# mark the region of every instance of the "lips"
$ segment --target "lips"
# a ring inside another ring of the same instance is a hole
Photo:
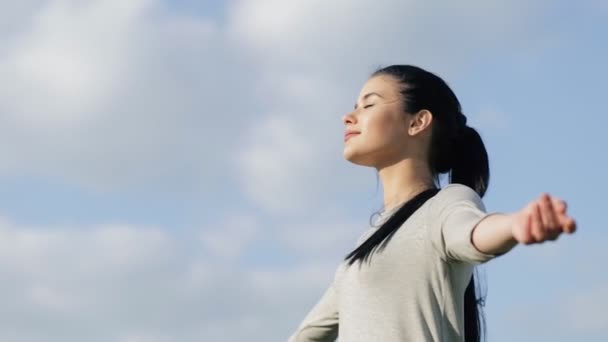
[[[344,138],[344,140],[345,142],[352,137],[356,135],[360,134],[360,132],[346,132]]]

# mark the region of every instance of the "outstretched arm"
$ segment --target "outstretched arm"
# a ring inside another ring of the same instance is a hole
[[[514,213],[508,214],[496,214],[490,215],[480,221],[474,229],[472,235],[472,241],[475,247],[483,253],[500,255],[507,252],[519,243],[527,244],[540,243],[549,240],[555,240],[563,233],[573,233],[576,229],[576,224],[573,218],[567,216],[567,204],[562,200],[547,194],[543,194],[524,208]]]

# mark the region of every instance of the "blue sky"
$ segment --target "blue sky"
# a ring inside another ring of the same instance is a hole
[[[470,123],[481,132],[491,158],[491,186],[484,200],[489,211],[516,211],[544,191],[565,198],[581,229],[575,234],[541,246],[521,247],[483,266],[488,288],[486,311],[490,341],[603,341],[607,339],[608,277],[601,260],[607,259],[603,171],[608,166],[605,105],[608,7],[604,1],[558,2],[551,1],[494,3],[467,1],[448,6],[438,2],[407,2],[238,0],[223,2],[141,0],[126,2],[115,0],[30,0],[0,3],[0,76],[0,300],[0,339],[4,341],[196,341],[285,340],[324,291],[340,261],[366,227],[371,214],[382,205],[374,170],[355,167],[342,160],[342,115],[351,108],[362,85],[375,67],[394,63],[419,65],[441,75],[457,93]]]

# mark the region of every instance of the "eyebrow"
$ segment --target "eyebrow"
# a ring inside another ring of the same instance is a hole
[[[373,95],[375,95],[381,98],[384,98],[379,93],[373,92],[371,92],[366,94],[362,97],[362,101],[369,97]],[[355,111],[358,107],[357,103],[355,103],[354,107]]]

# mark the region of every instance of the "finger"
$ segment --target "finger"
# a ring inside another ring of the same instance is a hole
[[[577,226],[575,220],[571,218],[567,218],[567,219],[562,229],[567,233],[571,234],[575,232],[577,228]]]
[[[558,214],[565,214],[567,209],[567,203],[564,201],[556,197],[553,197],[552,199],[552,203],[554,208]]]
[[[573,218],[570,217],[566,215],[562,215],[558,216],[558,222],[559,228],[561,231],[570,233],[574,231],[576,228],[576,224]]]
[[[565,220],[564,219],[568,218],[566,211],[567,211],[567,203],[564,201],[559,199],[553,198],[552,201],[553,206],[555,210],[557,218],[560,224],[565,223],[561,221]]]
[[[544,241],[545,236],[544,232],[542,228],[542,220],[541,216],[540,207],[538,203],[534,202],[531,209],[531,233],[534,238],[535,242],[540,242]]]
[[[545,231],[553,232],[559,230],[561,228],[558,222],[557,216],[551,199],[548,194],[543,194],[540,199],[539,204],[541,216],[541,220]]]
[[[559,198],[553,197],[552,199],[552,203],[556,213],[556,217],[559,225],[562,231],[569,233],[574,232],[576,228],[576,224],[573,219],[569,217],[566,213],[567,209],[567,203]]]

